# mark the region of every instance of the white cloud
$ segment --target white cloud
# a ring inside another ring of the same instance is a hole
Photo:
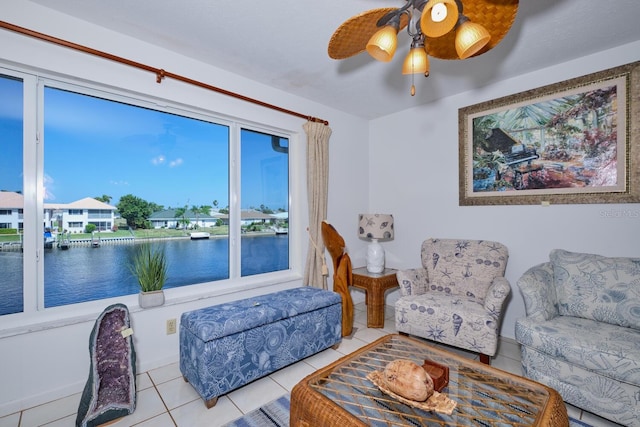
[[[181,158],[177,158],[169,163],[170,168],[171,167],[175,167],[180,166],[183,164],[183,159]]]
[[[166,160],[165,156],[164,155],[160,155],[151,159],[151,163],[155,165],[159,165],[164,163]]]

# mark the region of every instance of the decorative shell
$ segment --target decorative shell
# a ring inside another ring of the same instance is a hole
[[[427,400],[434,393],[434,385],[432,380],[423,368],[411,360],[402,359],[398,359],[388,363],[384,369],[382,377],[388,389],[397,394],[407,399],[420,402]]]

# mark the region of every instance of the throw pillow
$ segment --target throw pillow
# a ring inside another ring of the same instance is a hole
[[[427,272],[424,268],[418,268],[417,269],[399,270],[396,274],[396,276],[400,289],[401,296],[414,295],[421,295],[426,293],[429,282]]]
[[[590,319],[626,327],[640,329],[640,259],[620,257],[616,258],[592,254],[570,252],[565,250],[556,249],[551,251],[550,255],[559,306],[559,311],[561,315],[571,316]]]
[[[483,301],[487,291],[496,276],[504,276],[509,253],[505,246],[497,242],[478,240],[428,239],[422,245],[422,258],[423,266],[427,269],[430,280],[430,291],[438,291],[454,295],[464,296]]]

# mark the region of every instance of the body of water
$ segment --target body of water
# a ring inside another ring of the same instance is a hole
[[[68,250],[48,249],[44,251],[45,308],[138,293],[139,289],[136,279],[131,273],[129,265],[137,246],[136,244],[104,244],[98,248],[86,247],[73,247]],[[168,277],[164,289],[229,278],[229,246],[226,237],[199,240],[182,239],[159,241],[152,243],[164,246],[168,261]],[[269,235],[265,236],[243,236],[241,242],[241,275],[246,276],[289,269],[288,235]],[[0,252],[0,269],[3,297],[0,301],[0,315],[21,312],[23,305],[22,285],[23,281],[22,254],[18,252]]]

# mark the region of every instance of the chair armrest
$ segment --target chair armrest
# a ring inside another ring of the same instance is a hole
[[[557,300],[555,287],[553,281],[553,272],[551,262],[547,262],[535,266],[526,271],[517,282],[524,299],[526,315],[529,318],[540,320],[548,320],[553,318],[559,316]]]
[[[401,296],[416,295],[424,294],[428,289],[429,282],[428,277],[427,270],[423,268],[400,270],[395,274],[400,288]]]
[[[499,276],[494,278],[493,282],[488,289],[484,302],[484,308],[498,320],[501,316],[501,312],[504,304],[511,291],[510,283],[504,276]]]

